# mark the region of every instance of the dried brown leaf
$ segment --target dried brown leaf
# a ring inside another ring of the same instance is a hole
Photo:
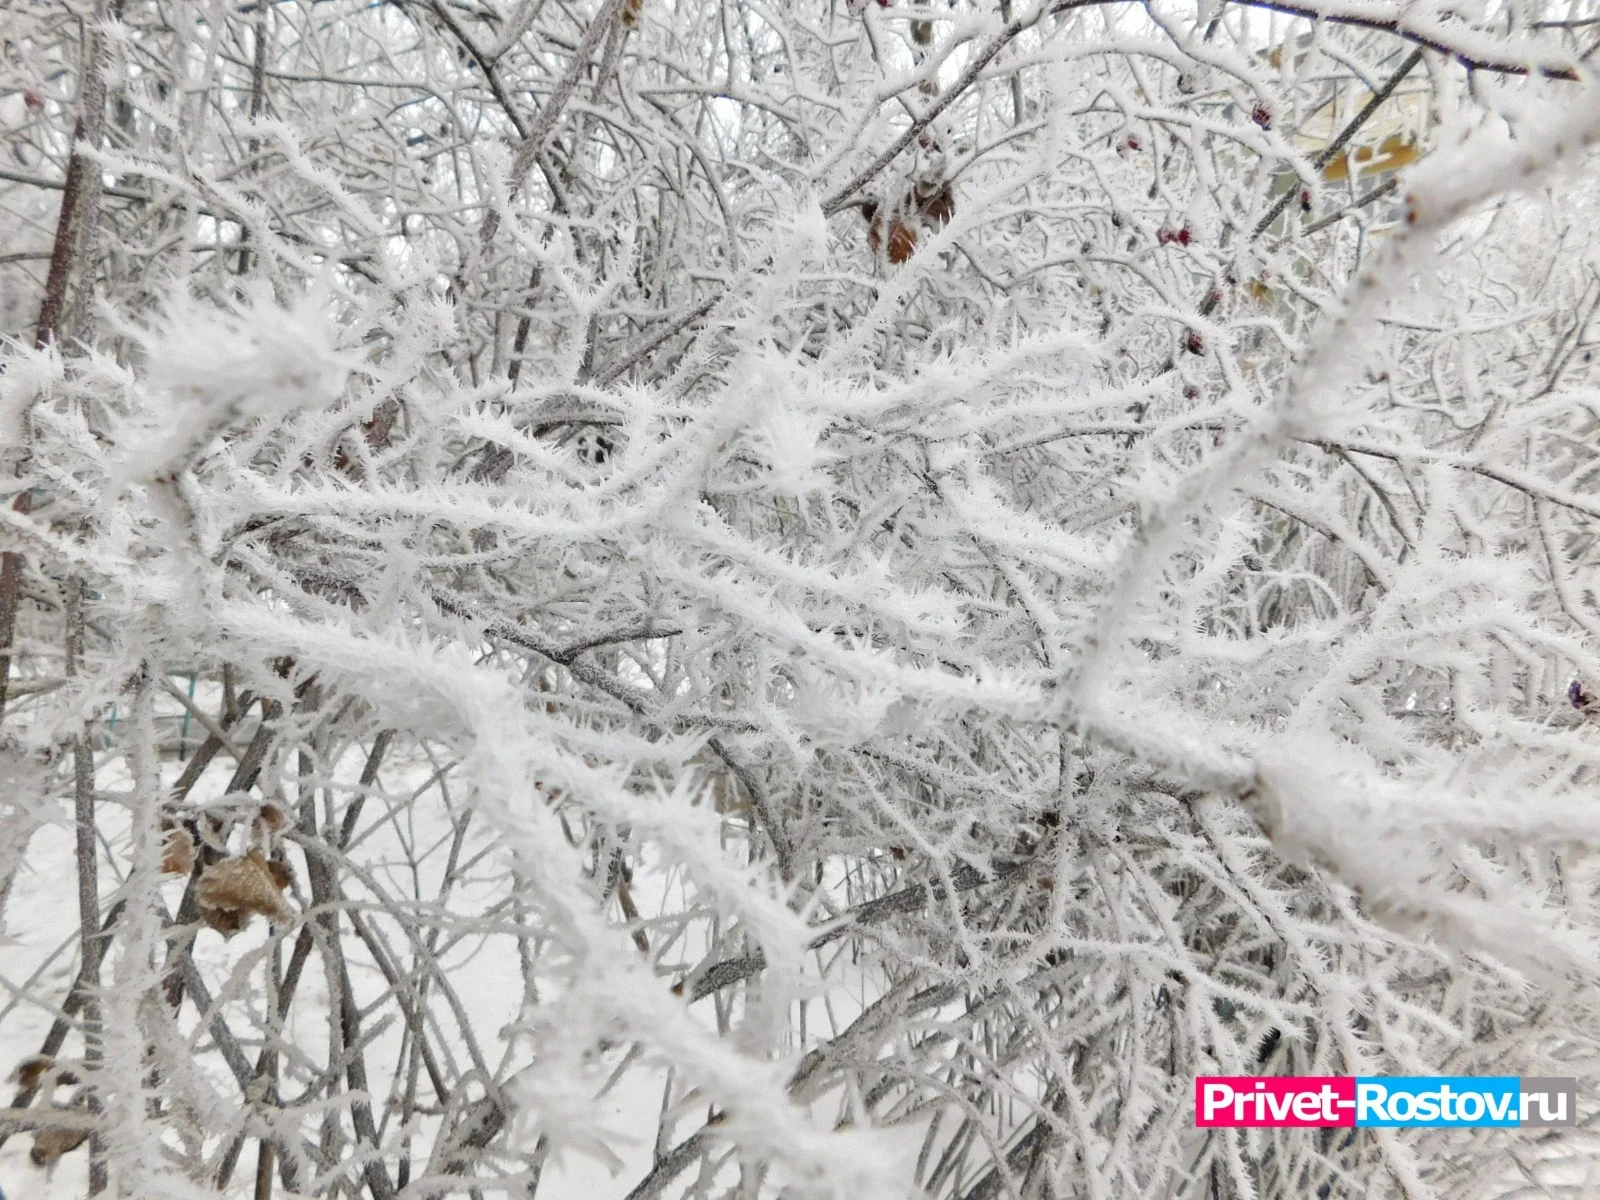
[[[38,1086],[40,1082],[55,1066],[55,1060],[47,1056],[40,1055],[27,1057],[19,1063],[13,1074],[13,1079],[23,1088],[32,1089]]]
[[[247,854],[223,859],[204,868],[199,879],[197,899],[202,918],[210,926],[227,936],[242,929],[254,914],[280,919],[289,913],[281,892],[288,882],[287,865],[270,863],[258,849]]]
[[[267,867],[275,885],[282,891],[288,888],[293,878],[291,869],[288,863],[280,859],[272,859],[267,861]]]
[[[186,875],[192,870],[195,862],[196,845],[194,837],[185,827],[175,825],[167,829],[164,841],[163,857],[161,869],[164,874]]]
[[[70,1129],[51,1128],[38,1130],[34,1135],[34,1144],[29,1157],[36,1166],[45,1167],[51,1166],[65,1154],[75,1149],[89,1139],[88,1131]]]
[[[216,908],[201,904],[199,908],[199,915],[204,923],[221,934],[225,938],[230,938],[243,929],[250,919],[251,914],[242,910]]]

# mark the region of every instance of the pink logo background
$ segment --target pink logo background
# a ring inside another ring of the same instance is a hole
[[[1293,1128],[1354,1127],[1356,1086],[1355,1077],[1304,1077],[1196,1077],[1194,1098],[1196,1127],[1208,1128],[1237,1127]]]

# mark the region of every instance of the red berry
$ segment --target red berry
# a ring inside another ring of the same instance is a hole
[[[1198,355],[1202,354],[1204,349],[1203,337],[1196,331],[1191,330],[1187,335],[1185,346],[1188,352]]]
[[[1264,129],[1270,129],[1272,118],[1270,110],[1263,104],[1257,104],[1251,113],[1251,119],[1259,126]]]

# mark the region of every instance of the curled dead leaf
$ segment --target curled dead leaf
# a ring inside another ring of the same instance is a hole
[[[270,859],[267,863],[267,869],[272,878],[274,883],[281,892],[288,888],[293,876],[288,863],[280,859]]]
[[[192,871],[195,862],[196,846],[195,838],[188,829],[178,825],[168,825],[165,833],[161,871],[165,874],[186,875]]]
[[[209,927],[217,931],[226,939],[241,931],[247,924],[252,914],[243,910],[213,908],[202,905],[199,910],[202,921]]]
[[[86,1130],[55,1128],[49,1128],[36,1131],[30,1157],[35,1166],[50,1167],[65,1154],[75,1149],[88,1140],[89,1134]]]
[[[900,202],[886,212],[877,200],[870,199],[860,202],[859,208],[868,225],[868,244],[875,253],[887,248],[887,257],[892,264],[903,264],[913,256],[918,245],[919,228],[938,229],[953,219],[955,212],[954,192],[950,184],[926,179],[910,187]]]
[[[917,242],[917,231],[898,217],[890,219],[888,227],[888,257],[891,263],[898,265],[908,261],[914,252]],[[869,244],[876,252],[882,244],[882,220],[875,219],[869,227]]]
[[[68,1069],[57,1067],[56,1060],[46,1055],[35,1055],[22,1060],[12,1074],[12,1079],[24,1089],[35,1089],[44,1083],[55,1084],[75,1084],[78,1080],[77,1074]]]
[[[258,849],[247,854],[223,859],[204,868],[199,879],[197,897],[200,914],[205,923],[227,937],[243,928],[255,914],[281,919],[290,913],[281,893],[289,878],[286,864],[269,862]]]

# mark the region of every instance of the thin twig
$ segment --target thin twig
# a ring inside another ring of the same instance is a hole
[[[940,880],[925,884],[916,884],[856,906],[843,915],[838,922],[808,941],[807,949],[817,949],[836,941],[857,928],[921,909],[931,900],[952,894]],[[758,974],[765,969],[767,962],[763,951],[759,948],[749,953],[718,961],[675,985],[674,991],[687,992],[692,1002]],[[1031,860],[1023,859],[996,864],[987,875],[965,863],[951,874],[952,893],[959,894],[1016,877],[1031,866]]]

